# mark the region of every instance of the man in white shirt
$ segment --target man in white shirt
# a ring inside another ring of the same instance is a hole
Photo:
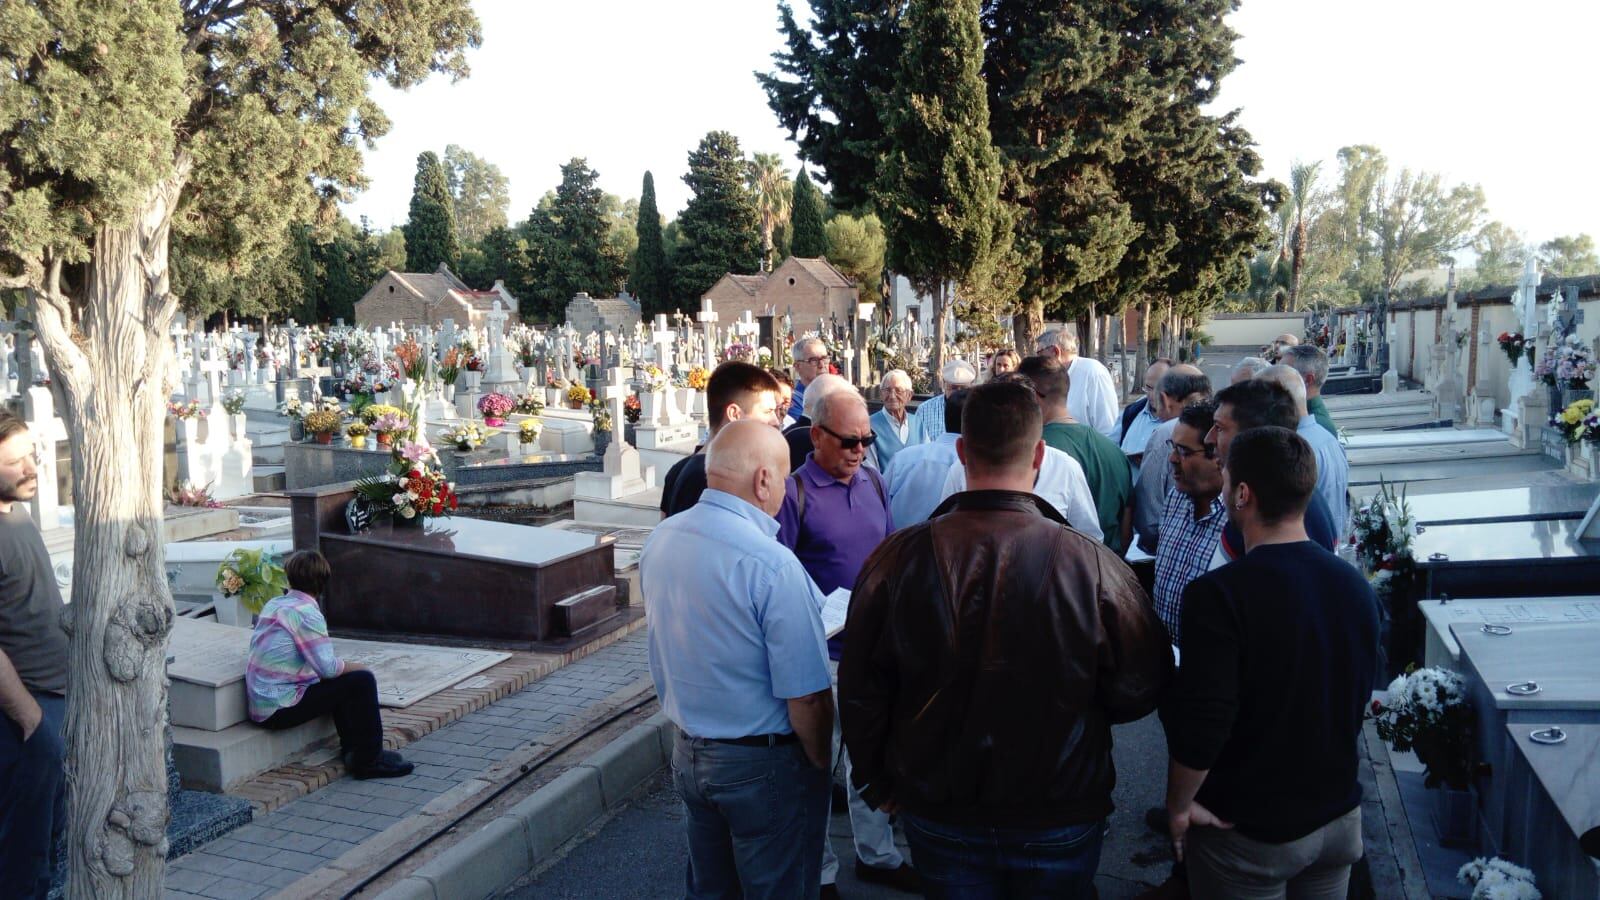
[[[967,389],[958,389],[945,398],[944,417],[946,432],[931,441],[906,447],[894,455],[886,473],[892,522],[897,529],[925,521],[942,500],[942,492],[951,467],[960,465],[955,445],[960,433],[962,418],[961,412],[967,395]]]
[[[1100,526],[1097,508],[1081,465],[1069,455],[1055,448],[1046,446],[1044,459],[1036,479],[1033,493],[1051,505],[1074,528],[1098,540],[1104,541],[1104,533]],[[966,469],[958,462],[948,470],[939,501],[966,490]]]
[[[1064,329],[1053,329],[1039,336],[1037,343],[1037,355],[1054,356],[1068,370],[1069,382],[1068,410],[1073,419],[1089,426],[1115,441],[1119,435],[1121,405],[1115,383],[1106,367],[1096,360],[1078,355],[1078,339]]]

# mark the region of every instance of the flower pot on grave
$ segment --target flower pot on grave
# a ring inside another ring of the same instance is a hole
[[[232,431],[232,435],[235,440],[244,440],[247,436],[247,416],[243,413],[238,413],[230,416]]]
[[[557,407],[564,401],[564,394],[562,390],[554,387],[546,387],[546,407]]]
[[[299,442],[305,440],[305,430],[303,421],[300,418],[290,417],[289,422],[289,431],[290,441]]]
[[[424,516],[418,514],[414,514],[410,517],[406,517],[397,512],[393,515],[392,519],[393,527],[398,528],[409,528],[420,529],[423,524]]]
[[[485,416],[484,422],[487,427],[499,428],[505,424],[505,420],[500,417],[495,417]]]
[[[324,445],[330,445],[332,442],[333,434],[330,432],[319,432],[314,434],[316,443]]]
[[[468,371],[461,374],[461,376],[465,381],[464,388],[468,393],[477,391],[482,379],[482,372]]]
[[[567,408],[574,410],[580,410],[584,408],[584,403],[580,400],[570,399],[566,401],[567,403]]]
[[[1458,790],[1442,784],[1431,791],[1430,817],[1440,843],[1446,846],[1461,847],[1472,846],[1475,836],[1475,814],[1476,806],[1471,790]]]
[[[456,394],[456,385],[453,383],[445,383],[443,386],[443,398],[446,403],[454,403]]]
[[[612,437],[611,431],[605,431],[597,430],[593,432],[592,440],[594,447],[594,451],[596,455],[603,456],[610,444]]]
[[[625,424],[624,439],[629,445],[637,446],[637,440],[636,436],[637,428],[637,424]]]
[[[350,435],[349,440],[350,446],[355,449],[365,449],[367,437],[366,435]]]
[[[377,446],[381,448],[391,447],[392,442],[392,435],[388,432],[376,432],[376,438]]]

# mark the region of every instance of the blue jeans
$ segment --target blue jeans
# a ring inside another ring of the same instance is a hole
[[[902,813],[903,826],[927,897],[933,900],[998,900],[1002,898],[1091,898],[1105,830],[1104,821],[1064,827],[1029,829],[949,825]]]
[[[685,893],[687,898],[816,898],[820,884],[820,870],[829,796],[829,773],[812,766],[798,742],[771,747],[746,747],[689,737],[679,732],[676,737],[673,758],[674,781],[685,808],[689,855]]]
[[[52,875],[51,854],[57,840],[66,827],[63,732],[67,701],[59,695],[34,693],[44,717],[26,743],[22,739],[22,730],[10,717],[0,714],[0,883],[6,896],[42,900],[48,895]]]

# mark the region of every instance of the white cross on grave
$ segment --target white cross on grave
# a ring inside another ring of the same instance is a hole
[[[610,373],[610,381],[601,387],[600,392],[612,421],[612,445],[624,445],[624,403],[633,392],[632,386],[628,383],[623,368],[611,368]]]
[[[211,414],[220,422],[223,412],[221,405],[222,396],[221,389],[221,375],[230,368],[226,362],[218,358],[218,345],[212,341],[208,346],[206,357],[199,367],[202,374],[207,378],[211,395],[212,409]]]
[[[655,318],[654,326],[651,332],[651,342],[655,347],[655,362],[665,372],[671,373],[672,359],[671,348],[677,336],[675,331],[670,328],[665,314],[658,314]]]
[[[718,320],[718,314],[715,310],[711,298],[702,298],[702,308],[696,315],[697,321],[701,323],[703,330],[703,344],[702,348],[703,365],[708,371],[714,367],[713,348],[715,341],[716,324]]]

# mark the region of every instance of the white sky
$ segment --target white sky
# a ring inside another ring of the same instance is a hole
[[[1589,0],[1526,0],[1511,7],[1482,0],[1359,0],[1314,4],[1300,0],[1247,0],[1230,21],[1241,36],[1235,51],[1243,62],[1224,82],[1219,108],[1239,108],[1271,175],[1285,181],[1291,161],[1322,159],[1325,182],[1335,177],[1337,148],[1365,142],[1381,148],[1392,164],[1442,172],[1448,181],[1478,182],[1486,191],[1491,217],[1504,221],[1536,243],[1558,234],[1600,233],[1600,76],[1585,47],[1600,30],[1600,4]],[[348,210],[353,217],[365,214],[380,228],[404,223],[417,153],[455,143],[498,165],[511,178],[511,220],[519,221],[559,178],[558,166],[574,156],[586,156],[607,192],[635,198],[645,169],[654,171],[660,210],[671,218],[687,201],[686,156],[708,130],[731,130],[746,152],[781,152],[793,169],[799,164],[751,72],[771,69],[770,54],[780,47],[775,0],[598,0],[575,5],[547,0],[476,0],[485,44],[470,56],[473,75],[457,85],[437,78],[402,94],[381,86],[376,94],[394,127],[366,157],[372,185]]]

